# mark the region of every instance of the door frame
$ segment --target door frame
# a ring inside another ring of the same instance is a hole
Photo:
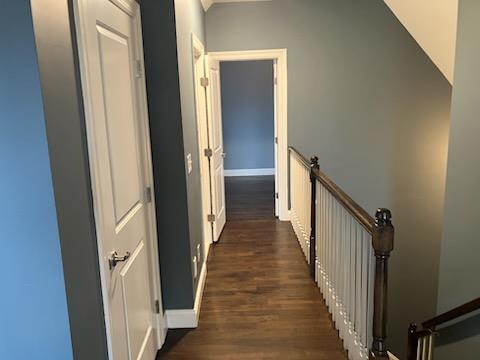
[[[208,221],[208,215],[212,213],[212,184],[210,166],[207,158],[203,152],[209,147],[208,115],[208,109],[206,88],[202,88],[205,93],[205,104],[203,104],[206,116],[203,124],[199,115],[202,110],[199,97],[197,95],[197,89],[201,88],[199,79],[196,72],[195,64],[196,51],[204,56],[203,71],[203,77],[207,77],[206,70],[206,64],[207,56],[204,45],[193,31],[191,37],[192,51],[192,65],[194,88],[195,112],[197,131],[198,153],[201,188],[202,216],[203,238],[204,251],[203,258],[206,261],[210,247],[213,242],[213,224]],[[208,169],[206,176],[202,173],[206,171],[201,169]]]
[[[275,157],[276,161],[275,176],[275,180],[276,192],[278,192],[278,203],[276,200],[277,215],[281,221],[289,221],[288,200],[288,130],[287,83],[288,79],[287,72],[287,49],[267,49],[263,50],[256,50],[234,51],[208,52],[208,57],[219,62],[238,61],[273,60],[276,65],[276,79],[277,79],[274,98],[275,104],[274,119],[276,132],[275,136],[277,140]]]
[[[136,45],[134,50],[137,61],[142,70],[142,75],[136,84],[136,98],[138,116],[140,121],[139,126],[142,145],[142,159],[144,167],[144,177],[151,192],[151,201],[147,205],[148,238],[146,239],[148,256],[149,272],[150,277],[149,282],[152,293],[152,299],[150,299],[152,305],[153,325],[156,331],[157,348],[160,349],[166,339],[167,327],[163,312],[160,273],[160,261],[158,255],[158,251],[153,174],[152,160],[148,113],[143,51],[143,41],[136,41]],[[84,0],[73,0],[75,29],[78,42],[78,52],[81,83],[83,94],[83,99],[87,140],[87,148],[89,163],[97,245],[100,273],[102,298],[106,331],[108,355],[112,360],[112,341],[109,317],[109,309],[108,292],[106,278],[108,271],[105,267],[105,262],[101,260],[103,256],[101,235],[102,231],[102,208],[99,193],[99,179],[95,155],[97,151],[94,142],[94,130],[90,81],[88,75],[87,41],[83,36],[87,29],[83,16],[82,8]],[[133,30],[135,37],[142,39],[140,5],[134,0],[109,0],[132,17],[135,23]],[[154,304],[157,300],[159,304],[159,313],[155,314]]]

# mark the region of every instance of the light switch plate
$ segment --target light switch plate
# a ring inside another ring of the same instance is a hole
[[[187,164],[188,174],[190,174],[192,172],[193,168],[192,156],[190,152],[187,156]]]

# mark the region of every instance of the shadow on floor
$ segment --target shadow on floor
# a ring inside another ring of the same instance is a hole
[[[169,330],[164,344],[162,347],[162,349],[158,352],[157,356],[157,360],[161,359],[163,357],[169,353],[169,351],[176,347],[181,340],[190,332],[194,330],[195,329],[175,329],[173,330]]]

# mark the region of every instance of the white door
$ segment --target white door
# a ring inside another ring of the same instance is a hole
[[[205,57],[204,46],[196,36],[192,35],[192,49],[194,73],[194,83],[196,107],[196,111],[198,138],[199,163],[201,188],[203,227],[204,253],[204,259],[206,259],[211,244],[213,240],[213,222],[208,217],[213,214],[212,205],[212,192],[210,170],[210,161],[206,152],[209,148],[209,140],[207,104],[207,98],[206,89],[207,85],[205,81]]]
[[[209,114],[208,118],[209,144],[212,151],[212,155],[210,159],[210,168],[212,188],[212,210],[216,220],[213,224],[213,240],[217,242],[226,223],[226,207],[224,177],[224,159],[226,155],[224,152],[223,143],[221,100],[220,76],[219,61],[211,60],[207,59],[209,83],[210,86],[207,94]]]
[[[143,63],[139,51],[141,44],[141,34],[139,30],[139,7],[134,0],[79,0],[77,9],[82,66],[83,85],[86,101],[87,127],[99,250],[101,263],[106,323],[109,341],[110,358],[116,360],[154,360],[158,348],[154,280],[151,252],[151,238],[152,234],[151,219],[152,204],[146,191],[151,184],[145,170],[151,163],[144,147],[149,144],[145,129],[144,84],[140,70]]]

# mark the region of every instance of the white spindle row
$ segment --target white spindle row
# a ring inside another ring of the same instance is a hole
[[[296,155],[291,152],[290,155],[290,163],[291,211],[291,222],[296,235],[308,263],[309,262],[310,242],[311,220],[311,193],[310,170]]]
[[[417,354],[417,360],[432,360],[433,358],[434,335],[432,333],[431,335],[425,336],[418,339]]]
[[[316,257],[317,267],[316,280],[321,291],[350,358],[354,360],[368,359],[369,352],[368,348],[372,341],[373,295],[375,260],[372,244],[372,236],[334,197],[321,183],[317,181],[316,200]]]

